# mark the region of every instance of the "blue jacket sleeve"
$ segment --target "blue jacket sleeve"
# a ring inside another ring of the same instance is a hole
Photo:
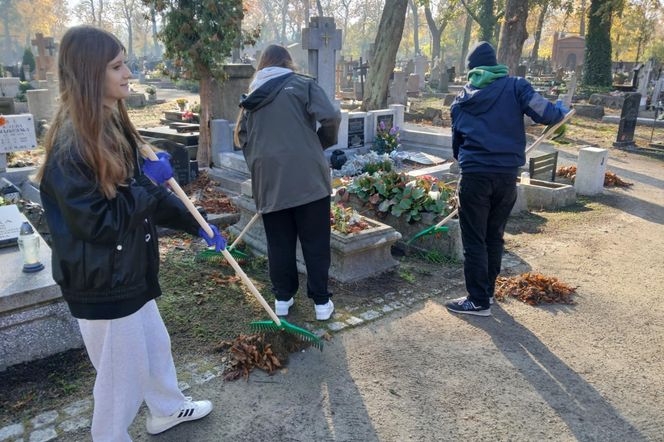
[[[527,80],[519,78],[516,85],[518,99],[522,112],[538,123],[548,125],[557,123],[564,118],[563,112],[550,102],[535,91]]]
[[[453,156],[455,160],[458,160],[459,151],[460,147],[463,143],[463,137],[461,133],[455,128],[456,126],[455,122],[458,118],[458,113],[459,111],[457,106],[452,106],[450,113],[452,122],[452,142]]]

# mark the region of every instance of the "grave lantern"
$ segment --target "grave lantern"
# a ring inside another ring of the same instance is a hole
[[[31,273],[37,272],[44,269],[44,265],[39,261],[39,255],[40,239],[37,233],[36,234],[29,222],[23,222],[20,228],[18,239],[18,246],[22,253],[24,263],[22,272]]]

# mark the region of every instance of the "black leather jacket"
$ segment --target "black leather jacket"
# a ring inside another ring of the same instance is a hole
[[[135,176],[127,186],[119,186],[116,198],[108,200],[98,188],[93,172],[81,161],[59,162],[56,147],[48,160],[40,186],[40,193],[52,239],[52,258],[53,278],[59,285],[74,317],[86,319],[114,319],[130,315],[139,309],[148,301],[161,295],[158,279],[159,262],[158,239],[155,225],[160,225],[197,234],[199,225],[175,195],[164,187],[154,185],[141,171],[142,160],[136,160]]]

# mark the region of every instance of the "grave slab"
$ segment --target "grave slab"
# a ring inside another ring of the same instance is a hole
[[[47,244],[40,237],[40,260],[45,267],[42,271],[30,274],[22,272],[23,260],[17,246],[0,249],[0,268],[6,269],[0,278],[0,371],[16,364],[42,358],[74,348],[80,348],[83,344],[77,322],[71,315],[58,287],[52,279],[51,252]]]

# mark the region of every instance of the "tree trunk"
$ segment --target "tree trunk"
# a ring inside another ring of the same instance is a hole
[[[494,46],[497,52],[499,49],[500,43],[500,39],[502,28],[502,23],[497,20],[496,21],[494,25],[494,34],[492,39],[491,42]]]
[[[317,9],[318,13],[318,16],[323,17],[324,15],[324,13],[321,1],[320,0],[316,0]]]
[[[394,69],[397,51],[402,38],[406,12],[408,5],[408,0],[386,0],[375,40],[375,50],[364,91],[363,104],[363,111],[386,108],[389,78]]]
[[[7,9],[5,9],[5,13],[3,15],[3,29],[4,27],[3,36],[3,47],[2,62],[8,66],[14,60],[11,60],[11,45],[10,24],[10,20],[9,13],[7,13]],[[8,8],[8,3],[6,7]]]
[[[127,59],[132,60],[134,55],[133,50],[133,25],[131,15],[129,15],[127,19],[127,30],[128,34],[127,51]]]
[[[588,30],[586,38],[586,44],[584,62],[584,84],[591,86],[611,86],[611,53],[612,55],[610,35],[612,9],[607,10],[604,0],[591,0],[589,13]]]
[[[494,0],[481,0],[479,10],[479,20],[480,30],[479,37],[481,41],[493,42],[495,45],[494,32],[496,24],[496,19],[494,13]]]
[[[309,11],[310,4],[310,0],[303,0],[304,14],[304,25],[303,27],[305,28],[309,26],[310,16],[310,9]]]
[[[158,36],[156,17],[155,3],[156,2],[152,1],[150,7],[150,17],[152,28],[153,53],[153,56],[157,57],[161,57],[161,49],[159,45]]]
[[[445,26],[442,23],[438,29],[429,5],[428,2],[425,6],[425,15],[429,30],[431,34],[432,44],[431,56],[432,62],[437,57],[441,60],[441,39],[443,30]]]
[[[515,73],[519,65],[524,43],[528,35],[526,28],[526,24],[528,16],[528,0],[507,0],[504,19],[504,27],[497,57],[499,63],[506,64],[511,72]]]
[[[459,73],[465,72],[466,68],[466,57],[468,52],[471,35],[473,22],[472,16],[468,13],[466,16],[466,21],[465,25],[462,45],[459,64]]]
[[[549,5],[549,1],[545,1],[543,5],[538,18],[537,25],[534,38],[534,42],[531,54],[531,61],[536,61],[539,56],[538,52],[541,39],[542,29],[543,25],[548,9]]]
[[[288,0],[283,0],[282,18],[281,27],[280,38],[282,45],[286,45],[286,27],[288,8]]]
[[[580,9],[581,7],[580,22],[580,35],[585,36],[586,30],[585,22],[586,18],[586,0],[581,0],[581,4]]]
[[[413,29],[414,47],[414,51],[415,55],[420,55],[419,38],[419,17],[417,3],[416,5],[415,0],[408,0],[411,8],[411,12],[413,17]]]

